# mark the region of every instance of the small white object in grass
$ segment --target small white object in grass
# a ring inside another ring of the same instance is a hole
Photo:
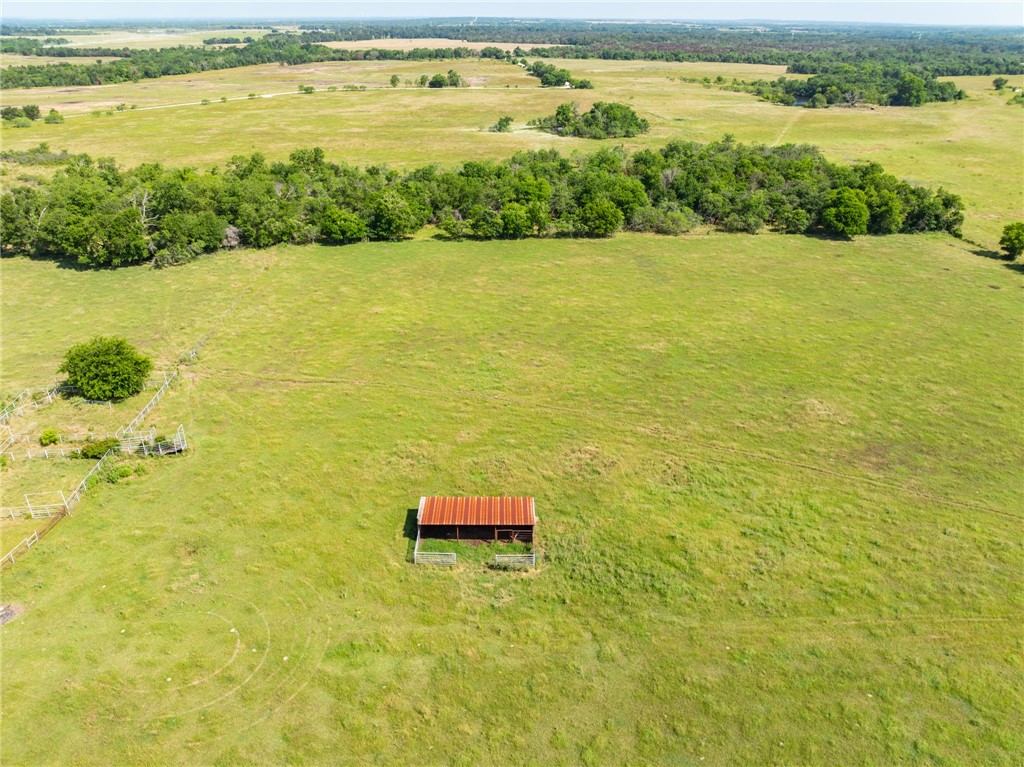
[[[283,661],[287,662],[289,660],[289,656],[284,656],[283,659]]]
[[[126,630],[125,629],[121,629],[120,633],[122,634],[126,633]]]
[[[230,631],[230,633],[237,633],[237,630],[235,628],[231,628]]]
[[[169,682],[173,681],[172,680],[171,676],[170,678],[169,676],[166,681]]]
[[[873,698],[873,695],[869,693],[868,692],[867,697],[872,698]]]
[[[101,589],[105,589],[106,587],[105,583],[104,585],[101,586]]]

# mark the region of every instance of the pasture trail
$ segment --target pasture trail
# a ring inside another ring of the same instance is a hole
[[[770,146],[778,146],[783,140],[789,131],[796,123],[800,118],[802,113],[803,107],[790,107],[794,114],[787,120],[779,134]]]

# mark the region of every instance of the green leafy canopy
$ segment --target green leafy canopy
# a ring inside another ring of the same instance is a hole
[[[96,400],[120,400],[138,393],[145,387],[146,379],[153,367],[151,359],[139,353],[125,338],[97,336],[86,342],[73,346],[67,353],[58,371],[67,373],[68,384],[78,389],[85,398]]]

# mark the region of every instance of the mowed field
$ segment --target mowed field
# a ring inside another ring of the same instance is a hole
[[[621,235],[613,240],[459,244],[432,240],[344,247],[290,247],[219,255],[173,270],[74,271],[27,260],[4,261],[4,372],[8,386],[45,379],[70,343],[96,333],[121,332],[166,364],[208,327],[219,328],[162,409],[165,422],[185,421],[193,448],[185,457],[148,462],[145,475],[102,487],[2,578],[4,597],[22,612],[2,630],[4,764],[482,764],[1015,764],[1024,756],[1022,543],[1020,274],[945,236],[862,238],[851,244],[772,235],[665,238]],[[438,571],[410,564],[409,512],[428,493],[536,495],[543,560],[537,571],[507,574],[468,564]]]
[[[730,64],[553,60],[596,85],[590,92],[538,88],[538,81],[513,65],[489,60],[411,62],[327,62],[293,67],[268,65],[98,87],[39,89],[6,92],[5,104],[38,103],[45,111],[55,107],[69,118],[62,124],[3,130],[4,148],[25,149],[45,140],[53,147],[113,156],[125,164],[156,161],[205,167],[223,163],[234,154],[259,151],[276,160],[299,146],[323,146],[331,159],[362,165],[382,163],[403,166],[503,158],[522,149],[556,148],[564,152],[595,150],[598,145],[585,139],[560,138],[524,128],[530,119],[551,114],[559,104],[574,99],[585,109],[597,100],[626,101],[652,124],[649,134],[612,143],[632,148],[659,146],[673,139],[713,141],[730,132],[743,142],[816,144],[837,162],[878,161],[896,175],[918,183],[944,186],[965,197],[968,217],[964,234],[994,248],[1004,222],[1019,218],[1024,205],[1024,154],[1013,149],[1020,146],[1021,108],[1006,104],[1010,92],[995,93],[988,77],[955,78],[971,97],[965,102],[926,105],[918,108],[807,109],[765,104],[752,96],[681,82],[680,78],[772,79],[784,73],[783,67]],[[407,80],[456,68],[474,87],[437,90],[406,87]],[[516,130],[506,135],[485,130],[504,114],[514,116]],[[95,110],[111,110],[120,103],[139,109],[93,117]],[[326,91],[348,85],[367,87],[366,92]],[[318,93],[298,94],[299,85],[314,85]],[[388,86],[393,73],[402,79],[398,90]],[[1012,85],[1024,86],[1023,77],[1012,77]]]

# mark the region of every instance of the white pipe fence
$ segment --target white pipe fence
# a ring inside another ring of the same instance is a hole
[[[26,389],[22,392],[11,402],[0,411],[0,424],[6,423],[15,416],[20,416],[49,404],[55,400],[61,388],[52,383],[37,398],[30,389]]]
[[[70,494],[66,496],[66,508],[69,513],[81,501],[82,497],[88,489],[88,482],[101,468],[115,450],[111,449],[104,454],[95,465]]]
[[[496,566],[515,567],[534,567],[536,564],[536,553],[529,554],[496,554],[494,563]]]
[[[7,451],[0,454],[5,456],[11,460],[18,460],[22,459],[27,460],[46,459],[69,458],[76,458],[81,456],[82,448],[57,448],[49,447],[35,450],[25,449],[17,452]]]
[[[134,435],[135,428],[141,424],[152,409],[155,407],[178,374],[176,370],[169,376],[165,375],[165,379],[163,384],[157,391],[153,397],[134,419],[125,426],[120,428],[115,433],[120,439],[124,434]]]
[[[31,395],[30,389],[25,389],[0,411],[0,423],[5,423],[13,417],[18,409],[22,406],[23,400],[27,400]]]
[[[456,564],[457,556],[455,552],[417,552],[414,553],[414,564],[427,564],[452,566]]]
[[[15,553],[19,551],[23,546],[26,551],[39,540],[38,531],[32,533],[32,535],[26,538],[0,559],[0,568],[9,561],[13,565],[15,561]]]

